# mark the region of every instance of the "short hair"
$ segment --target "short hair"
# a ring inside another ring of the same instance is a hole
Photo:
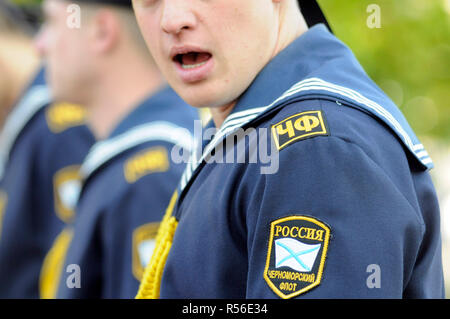
[[[118,17],[122,26],[126,32],[130,37],[137,48],[149,55],[149,52],[146,44],[139,27],[136,18],[132,9],[125,7],[113,5],[107,5],[92,3],[79,3],[82,10],[86,9],[83,14],[87,15],[88,18],[91,17],[99,10],[106,8],[113,11]]]

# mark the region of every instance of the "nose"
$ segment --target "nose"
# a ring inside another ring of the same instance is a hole
[[[182,0],[166,0],[164,4],[163,12],[161,22],[161,27],[163,31],[169,34],[178,35],[184,30],[189,30],[195,28],[196,24],[196,18],[189,6],[190,1]]]

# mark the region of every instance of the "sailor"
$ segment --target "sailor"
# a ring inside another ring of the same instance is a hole
[[[15,104],[5,121],[0,138],[0,226],[0,298],[39,298],[39,279],[40,269],[45,256],[56,237],[63,228],[73,218],[73,192],[79,182],[78,170],[85,156],[94,142],[94,137],[86,125],[86,113],[83,107],[55,101],[45,79],[45,69],[41,67],[35,73],[27,87],[17,99]],[[21,8],[4,3],[13,12],[21,12]],[[32,37],[25,36],[32,50]],[[19,24],[21,15],[17,15],[15,21]]]
[[[145,266],[151,255],[157,230],[171,195],[178,183],[185,166],[183,161],[173,160],[172,152],[189,154],[192,147],[192,131],[199,112],[194,108],[189,106],[170,89],[154,63],[141,36],[129,1],[84,1],[44,0],[43,7],[47,21],[37,41],[55,76],[69,68],[74,72],[65,74],[68,86],[63,85],[63,81],[53,81],[64,99],[86,105],[88,123],[98,141],[89,152],[80,169],[82,185],[76,204],[74,222],[63,230],[54,243],[43,264],[40,289],[42,298],[133,298],[136,292]],[[79,6],[82,18],[82,27],[74,32],[66,27],[67,7],[72,4]]]
[[[366,74],[349,48],[334,36],[327,27],[324,17],[315,1],[277,0],[229,0],[199,1],[165,0],[153,1],[133,0],[137,19],[152,54],[171,85],[186,102],[197,107],[210,107],[213,120],[208,128],[218,128],[212,138],[204,140],[204,147],[188,166],[168,208],[157,238],[157,244],[138,293],[137,298],[439,298],[444,296],[438,200],[428,171],[433,167],[431,159],[399,110]],[[274,165],[268,168],[262,160],[226,161],[236,155],[255,155],[253,151],[266,146],[270,148]]]

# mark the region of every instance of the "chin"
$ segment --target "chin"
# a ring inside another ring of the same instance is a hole
[[[204,107],[206,107],[205,102],[205,97],[197,89],[192,87],[181,85],[182,86],[177,85],[173,85],[169,83],[173,89],[185,102],[191,106],[199,108]]]
[[[218,101],[213,94],[196,94],[193,92],[189,92],[183,96],[181,96],[186,103],[196,108],[215,107],[223,105],[227,103],[223,103],[223,104]]]
[[[212,85],[206,85],[206,83],[203,85],[189,85],[173,86],[174,89],[181,98],[188,104],[194,107],[199,108],[203,108],[220,107],[229,104],[237,98],[230,97],[230,94],[225,93],[231,88],[221,87],[212,87]]]

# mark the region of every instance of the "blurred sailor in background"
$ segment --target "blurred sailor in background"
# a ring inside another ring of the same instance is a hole
[[[178,146],[178,150],[189,152],[192,147],[192,133],[195,121],[198,117],[197,110],[185,104],[167,85],[152,59],[142,38],[129,1],[83,1],[47,0],[42,3],[45,15],[45,25],[36,41],[40,51],[48,61],[50,83],[59,99],[79,103],[86,106],[89,125],[98,141],[89,153],[81,168],[82,186],[77,204],[74,223],[66,228],[58,237],[44,262],[41,279],[41,298],[132,298],[136,293],[144,268],[152,253],[155,235],[171,196],[179,181],[185,164],[172,162],[171,153],[174,146]],[[81,28],[67,28],[67,8],[74,5],[81,15]]]
[[[2,53],[12,50],[14,41],[20,41],[11,55],[0,54],[1,63],[9,72],[3,73],[0,79],[10,86],[6,92],[9,96],[2,100],[2,110],[7,109],[12,100],[14,105],[4,124],[0,138],[0,219],[1,223],[0,246],[0,298],[39,298],[39,276],[42,263],[55,238],[64,226],[73,216],[73,205],[79,179],[78,171],[81,163],[95,139],[85,124],[86,114],[82,107],[65,103],[55,103],[46,81],[44,68],[35,69],[38,65],[32,46],[32,36],[24,34],[10,42],[2,42]],[[36,25],[27,23],[32,11],[25,11],[11,3],[3,2],[1,7],[4,17],[9,19],[9,25],[26,26],[28,31]],[[22,94],[16,95],[26,78],[35,72],[33,79]],[[14,33],[8,35],[13,38]]]

